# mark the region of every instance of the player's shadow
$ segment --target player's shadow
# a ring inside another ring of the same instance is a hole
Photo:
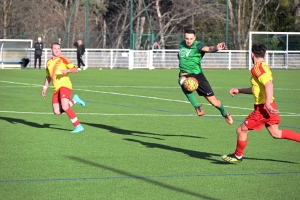
[[[144,146],[150,148],[157,148],[171,151],[183,153],[191,157],[196,158],[207,160],[215,164],[230,164],[232,163],[227,163],[222,161],[221,158],[222,155],[213,153],[203,152],[191,150],[184,149],[176,147],[173,147],[161,144],[147,142],[139,141],[141,140],[129,139],[123,139],[127,141],[139,143]],[[258,160],[265,161],[278,162],[294,164],[299,164],[294,162],[288,161],[278,160],[272,159],[256,158],[244,157],[244,159],[251,160]],[[216,156],[219,157],[219,160],[212,158]]]
[[[88,160],[79,157],[73,156],[63,156],[66,158],[75,161],[79,163],[84,163],[84,164],[99,168],[101,170],[106,170],[120,175],[120,177],[116,176],[110,177],[103,177],[106,179],[112,178],[115,179],[119,178],[122,179],[128,178],[129,179],[134,179],[145,182],[145,183],[160,187],[172,191],[182,193],[186,195],[189,195],[198,199],[211,200],[216,200],[218,199],[208,196],[204,195],[200,193],[189,190],[175,186],[162,182],[155,180],[152,175],[152,177],[150,177],[133,174],[129,172],[106,165]]]
[[[202,137],[189,135],[184,135],[166,134],[160,134],[144,132],[140,131],[123,129],[113,126],[111,126],[103,124],[98,124],[93,123],[81,122],[81,124],[83,124],[94,127],[107,130],[113,133],[119,134],[122,135],[129,135],[142,137],[155,139],[160,140],[165,140],[159,137],[162,137],[160,136],[173,137],[185,137],[203,139],[207,139]]]
[[[46,123],[40,124],[35,122],[27,121],[23,119],[12,118],[6,117],[0,117],[0,120],[4,120],[12,124],[22,124],[36,128],[44,128],[60,130],[65,130],[63,131],[68,130],[69,132],[69,129],[66,129],[51,127],[53,125],[58,125],[56,124],[52,124]]]

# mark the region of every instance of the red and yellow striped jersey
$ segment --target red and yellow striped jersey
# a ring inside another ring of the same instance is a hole
[[[255,64],[251,70],[252,77],[251,77],[250,81],[252,85],[252,91],[254,98],[254,104],[256,105],[260,104],[264,104],[266,103],[266,99],[265,84],[270,81],[273,81],[273,78],[271,70],[265,62],[259,62]],[[274,97],[272,97],[272,100],[274,100]]]
[[[64,87],[72,89],[72,84],[68,74],[63,75],[61,71],[62,70],[70,69],[71,68],[75,67],[73,63],[68,59],[62,56],[58,56],[54,61],[51,57],[47,62],[46,65],[46,76],[48,76],[50,77],[52,81],[53,87],[54,92],[56,92],[59,88]]]

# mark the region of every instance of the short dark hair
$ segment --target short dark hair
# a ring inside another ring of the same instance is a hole
[[[52,49],[54,45],[59,45],[60,47],[60,43],[55,42],[55,44],[54,42],[51,46],[51,50]]]
[[[195,31],[191,29],[186,29],[184,33],[184,34],[188,33],[186,34],[194,34],[195,36]]]
[[[254,57],[260,58],[264,58],[265,54],[267,49],[265,45],[260,43],[255,43],[257,44],[253,44],[252,47],[252,53],[256,56]]]

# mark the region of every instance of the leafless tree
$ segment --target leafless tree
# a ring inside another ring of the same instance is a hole
[[[183,30],[188,26],[192,28],[192,24],[191,22],[193,17],[200,18],[207,20],[211,18],[216,18],[223,21],[225,25],[225,19],[224,4],[219,4],[214,1],[199,0],[195,1],[196,0],[183,1],[169,0],[168,5],[169,10],[163,12],[165,1],[156,0],[156,12],[158,20],[158,27],[160,39],[159,43],[160,43],[162,48],[165,48],[167,41],[169,46],[173,46],[176,45],[171,42],[173,41],[167,40],[173,35],[173,36],[179,33],[182,37]],[[200,29],[205,31],[205,27],[203,27],[199,24],[197,29]],[[172,40],[176,42],[178,40]]]
[[[271,0],[253,0],[249,1],[241,0],[229,0],[229,18],[231,30],[231,35],[235,35],[232,39],[232,44],[233,44],[231,48],[240,49],[246,49],[249,39],[249,31],[253,31],[257,29],[263,21],[265,16],[263,11],[270,1]]]
[[[225,39],[226,9],[226,1],[214,0],[89,0],[89,11],[88,30],[86,30],[86,0],[0,0],[0,37],[3,38],[20,39],[19,38],[36,40],[38,36],[43,37],[43,41],[46,47],[60,38],[64,40],[64,47],[73,47],[74,40],[80,39],[84,40],[86,36],[85,33],[88,32],[90,43],[89,48],[129,48],[129,43],[133,42],[136,49],[146,49],[150,47],[150,38],[148,34],[153,34],[162,48],[177,48],[180,41],[183,37],[183,30],[188,26],[192,27],[196,30],[197,38],[210,45],[216,44],[218,42]],[[278,15],[282,4],[287,3],[295,5],[292,10],[295,14],[295,27],[299,24],[300,18],[300,7],[299,0],[284,1],[280,0],[228,0],[229,4],[229,45],[230,49],[246,49],[248,42],[248,35],[249,31],[263,30],[265,25],[265,30],[268,31],[278,29],[278,24],[269,15]],[[266,11],[270,2],[279,2],[274,11]],[[133,26],[132,32],[138,36],[135,41],[131,41],[130,32],[130,27],[131,23]],[[133,14],[131,19],[130,7],[133,6]],[[77,2],[75,9],[73,14],[73,6]],[[133,5],[129,4],[133,1]]]

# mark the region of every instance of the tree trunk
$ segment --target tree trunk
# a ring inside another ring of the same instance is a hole
[[[79,19],[77,19],[78,17],[79,8],[81,4],[81,0],[78,0],[75,8],[74,17],[72,19],[73,29],[72,33],[73,31],[71,43],[70,45],[72,46],[72,45],[75,41],[79,40],[79,39],[83,41],[83,38],[78,38],[80,37],[76,35],[77,31],[77,28],[79,27],[77,27]]]
[[[140,34],[143,34],[143,28],[145,21],[145,17],[143,17],[137,16],[136,29],[136,34],[138,34],[138,37],[136,37],[135,45],[135,49],[141,49],[141,45],[142,35]],[[142,0],[138,0],[138,4],[136,9],[136,13],[140,13],[142,10]]]
[[[263,11],[267,5],[270,1],[271,0],[259,0],[261,1],[255,0],[247,1],[243,0],[233,1],[229,0],[230,26],[231,24],[232,35],[236,36],[232,38],[233,42],[233,49],[239,49],[237,50],[245,49],[247,48],[249,40],[249,33],[250,31],[254,31],[258,28],[265,16],[265,14]]]
[[[160,10],[160,5],[159,5],[161,0],[156,0],[156,10],[159,22],[159,26],[160,30],[159,35],[160,33],[160,42],[159,42],[162,49],[165,49],[165,47],[164,32],[161,30],[164,30],[163,18]]]
[[[7,29],[9,25],[8,24],[8,16],[12,6],[12,0],[4,0],[3,5],[3,39],[7,39]]]
[[[116,46],[116,48],[120,48],[121,44],[121,41],[124,35],[125,30],[126,32],[126,27],[128,27],[127,21],[129,14],[129,9],[124,9],[122,13],[121,15],[120,13],[120,17],[122,17],[123,22],[121,28],[122,31],[121,32],[118,36],[117,40],[116,45],[113,46]],[[129,0],[127,0],[126,3],[126,8],[129,8]],[[116,24],[116,27],[119,27],[119,24]]]

